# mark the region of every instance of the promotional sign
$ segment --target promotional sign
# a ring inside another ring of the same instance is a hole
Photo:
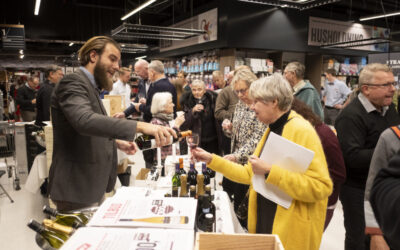
[[[346,42],[356,41],[373,38],[388,38],[390,33],[388,29],[372,26],[364,25],[357,23],[338,21],[327,19],[314,17],[310,17],[309,20],[308,45],[313,46],[318,46],[337,43]],[[348,49],[364,50],[375,51],[380,51],[384,52],[388,50],[388,44],[372,44],[374,45],[369,45],[352,47],[348,47]]]
[[[371,63],[380,63],[389,65],[392,69],[393,73],[395,77],[395,80],[400,82],[400,53],[380,53],[378,54],[370,54],[368,57],[368,62]]]

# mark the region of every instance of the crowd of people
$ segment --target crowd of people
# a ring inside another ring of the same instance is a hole
[[[52,119],[54,131],[54,149],[49,188],[50,197],[61,211],[72,210],[101,202],[105,193],[114,187],[116,176],[116,148],[133,155],[138,149],[133,140],[137,132],[155,136],[158,146],[162,146],[163,158],[172,151],[168,139],[180,130],[191,130],[199,136],[199,146],[191,150],[194,160],[206,162],[209,168],[224,175],[223,187],[231,199],[242,226],[252,233],[277,233],[286,249],[319,249],[322,235],[333,215],[338,199],[343,205],[345,233],[345,249],[395,249],[400,247],[400,217],[396,209],[400,206],[399,184],[400,118],[392,102],[397,86],[392,70],[386,65],[374,63],[365,66],[360,72],[358,91],[350,100],[351,90],[337,78],[335,70],[327,68],[325,86],[322,95],[306,77],[304,64],[292,61],[279,73],[258,79],[249,67],[241,66],[224,76],[219,70],[212,73],[214,85],[211,91],[202,80],[187,81],[185,72],[179,72],[173,83],[165,76],[163,62],[156,60],[150,62],[140,59],[132,66],[139,79],[137,96],[132,96],[129,81],[132,71],[128,68],[120,68],[120,46],[109,37],[94,37],[86,42],[79,51],[81,67],[77,72],[64,76],[58,67],[51,67],[46,72],[46,80],[36,93],[38,78],[29,78],[27,83],[18,90],[17,99],[23,120],[30,121],[37,109],[36,119],[41,122]],[[271,132],[312,151],[314,155],[305,172],[293,172],[279,164],[267,164],[260,156]],[[284,208],[255,191],[252,182],[253,175],[262,175],[266,182],[287,193],[293,200],[289,208]],[[108,118],[99,96],[104,91],[122,96],[127,109]],[[125,119],[136,114],[142,115],[143,121]],[[154,159],[146,160],[146,167],[152,167]],[[112,78],[117,71],[120,79],[113,83]],[[239,209],[244,203],[246,208],[246,217]]]

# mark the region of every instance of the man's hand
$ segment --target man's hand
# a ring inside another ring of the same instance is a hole
[[[206,162],[206,164],[209,164],[211,162],[212,158],[212,154],[198,147],[195,147],[197,148],[191,150],[192,156],[198,161]]]
[[[116,113],[112,116],[115,118],[125,118],[125,113],[123,112],[118,112],[120,113]]]
[[[139,100],[139,104],[146,104],[146,99],[144,98],[140,98]]]
[[[233,162],[237,162],[237,160],[234,154],[227,154],[229,155],[225,155],[223,158]]]
[[[335,107],[333,108],[338,109],[343,109],[343,105],[341,104],[337,104],[333,106]]]
[[[137,147],[136,143],[117,139],[116,142],[118,150],[119,149],[125,153],[129,155],[133,155],[138,151],[138,147]]]
[[[140,105],[142,104],[138,103],[133,103],[134,106],[137,112],[140,112]]]
[[[228,119],[224,119],[222,123],[222,125],[221,123],[223,129],[228,131],[231,132],[232,130],[232,126],[233,126],[231,121]]]
[[[144,134],[151,135],[155,137],[157,147],[168,145],[172,143],[171,138],[171,136],[177,138],[177,135],[175,131],[171,128],[142,122],[138,122],[137,125],[137,132],[140,132]]]
[[[390,250],[389,246],[387,244],[383,236],[381,235],[371,235],[370,250]]]
[[[33,104],[36,104],[36,99],[34,99],[30,102]]]
[[[253,172],[254,174],[263,175],[270,172],[271,167],[266,164],[266,163],[259,158],[253,155],[249,157],[249,161],[252,165]]]

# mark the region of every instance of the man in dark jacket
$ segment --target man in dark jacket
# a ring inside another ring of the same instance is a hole
[[[41,84],[39,89],[37,93],[36,104],[37,110],[37,114],[35,124],[41,126],[43,121],[50,121],[50,109],[51,95],[56,84],[62,79],[64,75],[60,66],[55,65],[51,65],[46,69],[45,74],[46,80]]]
[[[17,103],[20,107],[22,119],[25,122],[29,122],[35,120],[36,116],[36,96],[37,92],[36,88],[38,87],[39,83],[39,78],[37,77],[31,77],[33,76],[29,77],[26,84],[18,89],[17,93],[17,97],[16,99]]]

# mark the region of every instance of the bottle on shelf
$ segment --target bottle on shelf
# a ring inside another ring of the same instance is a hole
[[[157,147],[156,145],[156,141],[153,136],[143,134],[143,135],[138,136],[135,140],[135,141],[138,146],[142,151],[152,149]],[[192,131],[190,130],[186,130],[188,131],[176,131],[177,134],[177,138],[172,137],[171,141],[170,139],[171,144],[176,142],[181,138],[192,135]]]
[[[43,222],[43,226],[44,224],[45,228],[70,236],[76,231],[73,227],[71,227],[59,224],[52,220],[48,219],[44,219]]]
[[[190,197],[195,198],[196,196],[196,186],[195,185],[191,185],[189,189],[190,191]]]
[[[197,182],[197,173],[198,175],[197,171],[194,166],[194,162],[190,163],[190,169],[188,173],[188,181],[189,185],[191,185],[196,186]]]
[[[57,210],[45,205],[43,208],[43,212],[55,218],[55,222],[58,223],[62,225],[70,226],[76,228],[86,225],[90,218],[90,215],[89,215],[82,213],[59,213]]]
[[[181,184],[180,195],[178,196],[183,197],[188,197],[187,179],[187,178],[186,174],[182,174],[181,176],[180,174],[180,180]]]
[[[202,172],[204,176],[204,185],[209,185],[210,183],[210,176],[208,172],[207,171],[206,163],[202,163]]]
[[[66,240],[67,242],[68,236],[65,234],[63,234],[52,230],[46,229],[43,225],[38,222],[34,220],[30,220],[30,222],[26,225],[34,231],[39,234],[49,243],[51,247],[58,249],[63,245]]]
[[[173,177],[172,178],[172,196],[177,198],[178,194],[179,187],[181,184],[179,176],[179,163],[176,163],[175,166],[175,173]]]
[[[204,187],[204,175],[201,173],[200,172],[197,176],[197,197],[203,196],[205,194]]]

